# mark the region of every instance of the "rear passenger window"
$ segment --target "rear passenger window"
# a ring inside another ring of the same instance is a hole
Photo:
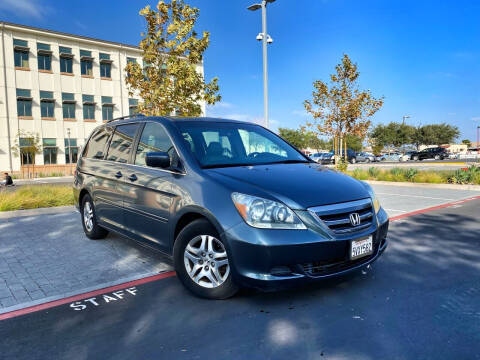
[[[123,125],[117,126],[111,140],[107,156],[107,160],[112,161],[123,163],[128,163],[132,148],[132,144],[139,124],[130,124],[128,125]]]
[[[84,153],[84,157],[88,158],[99,159],[104,159],[106,144],[111,132],[104,128],[99,129],[94,135],[92,135],[88,143],[85,148]]]
[[[152,152],[168,152],[173,160],[175,152],[172,142],[163,127],[163,126],[157,123],[150,122],[146,123],[139,142],[136,154],[135,163],[137,165],[144,166],[146,165],[145,158],[147,153]]]

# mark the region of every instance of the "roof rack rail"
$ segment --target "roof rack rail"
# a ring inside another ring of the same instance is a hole
[[[126,119],[130,118],[141,117],[145,117],[145,115],[141,114],[134,114],[132,115],[128,115],[116,118],[106,121],[106,123],[109,123],[114,121]]]

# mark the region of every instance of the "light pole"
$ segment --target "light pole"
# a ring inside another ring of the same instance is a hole
[[[70,175],[71,173],[71,165],[72,161],[71,146],[71,145],[70,128],[67,128],[68,142],[69,157],[70,171]]]
[[[479,159],[480,152],[479,151],[480,146],[479,142],[480,134],[480,126],[477,126],[477,159]]]
[[[402,118],[402,125],[405,125],[405,120],[410,118],[410,116],[408,115],[404,115]],[[405,154],[405,143],[403,146],[403,154]]]
[[[253,4],[246,9],[253,11],[260,9],[262,10],[262,33],[259,33],[256,38],[258,41],[262,41],[263,49],[263,68],[264,102],[264,112],[265,124],[267,128],[269,128],[268,107],[268,76],[267,53],[267,44],[271,43],[273,42],[272,38],[268,35],[267,30],[267,23],[266,8],[268,3],[272,3],[277,0],[262,0],[261,4]]]

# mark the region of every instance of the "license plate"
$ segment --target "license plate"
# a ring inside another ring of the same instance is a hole
[[[350,259],[353,260],[369,255],[373,253],[373,245],[372,236],[367,237],[369,238],[365,238],[356,240],[352,240],[351,246],[351,250]]]

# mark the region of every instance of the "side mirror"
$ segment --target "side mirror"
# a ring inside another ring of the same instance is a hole
[[[164,152],[150,152],[146,154],[146,165],[150,167],[165,168],[163,169],[170,167],[171,163],[170,157],[168,153]]]

